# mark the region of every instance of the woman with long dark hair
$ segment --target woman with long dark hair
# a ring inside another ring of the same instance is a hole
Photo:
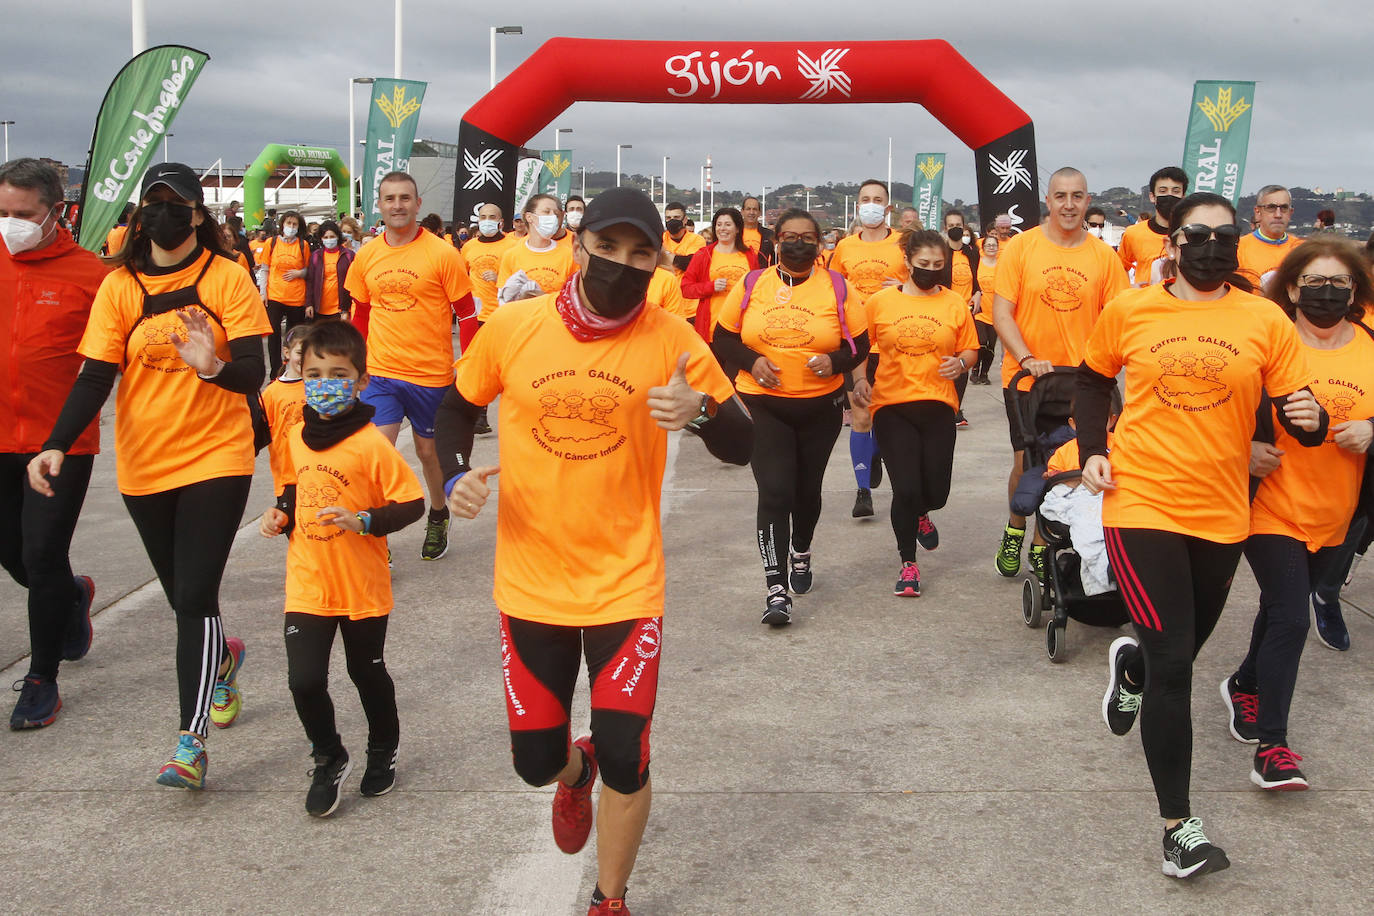
[[[714,228],[713,241],[695,253],[680,280],[683,298],[699,300],[695,323],[697,331],[709,343],[723,305],[737,283],[749,272],[759,267],[758,253],[743,242],[744,221],[739,209],[724,206],[715,212],[712,222]]]

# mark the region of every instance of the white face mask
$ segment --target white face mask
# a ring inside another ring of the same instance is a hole
[[[566,223],[569,228],[576,229],[580,227],[583,217],[582,211],[569,211],[566,216]]]
[[[343,232],[343,239],[347,242],[353,241],[354,237],[353,233],[347,232]]]
[[[333,250],[338,246],[339,240],[333,237],[329,237],[322,240],[322,244],[325,249]]]
[[[1092,226],[1087,227],[1087,233],[1099,239],[1103,238],[1104,231],[1103,228]]]
[[[559,228],[559,220],[557,216],[553,214],[546,214],[537,216],[536,227],[539,234],[546,239],[552,238]]]
[[[298,229],[294,226],[290,226],[284,227],[282,231],[282,236],[287,239],[292,239],[296,237]]]
[[[858,210],[858,216],[861,223],[868,228],[872,228],[876,227],[882,223],[884,218],[886,209],[883,205],[876,203],[864,203],[859,205]]]
[[[499,230],[499,223],[497,220],[483,219],[478,222],[479,232],[483,235],[489,237],[495,235]]]
[[[16,217],[2,217],[0,221],[0,235],[12,256],[36,248],[42,243],[46,235],[43,225],[47,222],[47,218],[39,223]]]

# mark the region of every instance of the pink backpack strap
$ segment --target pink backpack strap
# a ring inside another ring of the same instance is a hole
[[[839,272],[832,269],[828,269],[837,302],[837,314],[841,332],[853,355],[857,355],[857,347],[849,330],[847,324],[845,301],[847,297],[847,289],[845,279]]]
[[[743,297],[740,307],[740,312],[741,330],[742,328],[743,316],[750,302],[753,290],[758,280],[764,271],[763,269],[755,269],[747,273],[743,281],[744,286]]]

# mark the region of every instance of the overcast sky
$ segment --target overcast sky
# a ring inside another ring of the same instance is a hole
[[[651,0],[570,0],[564,2],[404,0],[403,77],[429,81],[417,136],[455,142],[461,114],[488,89],[489,25],[523,25],[524,35],[497,38],[498,79],[553,36],[699,41],[715,39],[819,41],[944,38],[1033,118],[1042,173],[1068,163],[1086,171],[1092,189],[1141,185],[1157,166],[1179,163],[1194,79],[1258,80],[1244,192],[1268,183],[1367,190],[1374,131],[1368,111],[1374,87],[1369,6],[1358,0],[1226,0],[1140,3],[992,0],[935,4],[854,0]],[[212,58],[172,129],[171,157],[202,169],[222,157],[228,166],[244,167],[271,141],[347,148],[349,77],[393,75],[393,0],[293,0],[252,4],[148,0],[148,44],[181,43],[206,51]],[[945,198],[975,198],[972,154],[919,106],[727,106],[578,103],[529,144],[551,148],[554,126],[572,127],[573,164],[614,169],[616,143],[634,144],[623,155],[624,171],[657,175],[667,154],[673,186],[696,187],[699,163],[711,154],[719,188],[742,189],[887,176],[888,137],[893,137],[893,178],[910,183],[915,152],[949,151]],[[0,119],[10,120],[10,156],[47,155],[75,166],[84,163],[97,108],[111,79],[131,54],[129,0],[6,2],[0,84]],[[358,131],[364,130],[366,87],[358,87]]]

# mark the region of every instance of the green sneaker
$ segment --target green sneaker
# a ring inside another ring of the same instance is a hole
[[[1021,564],[1021,550],[1025,535],[1025,530],[1006,526],[995,562],[998,573],[1005,577],[1015,577],[1019,571]]]
[[[445,556],[448,548],[448,536],[449,518],[446,517],[440,521],[428,520],[426,528],[426,533],[422,548],[421,557],[425,560],[437,560]]]
[[[1046,579],[1045,564],[1045,559],[1046,545],[1033,545],[1029,549],[1029,559],[1031,568],[1039,582],[1043,585]]]

